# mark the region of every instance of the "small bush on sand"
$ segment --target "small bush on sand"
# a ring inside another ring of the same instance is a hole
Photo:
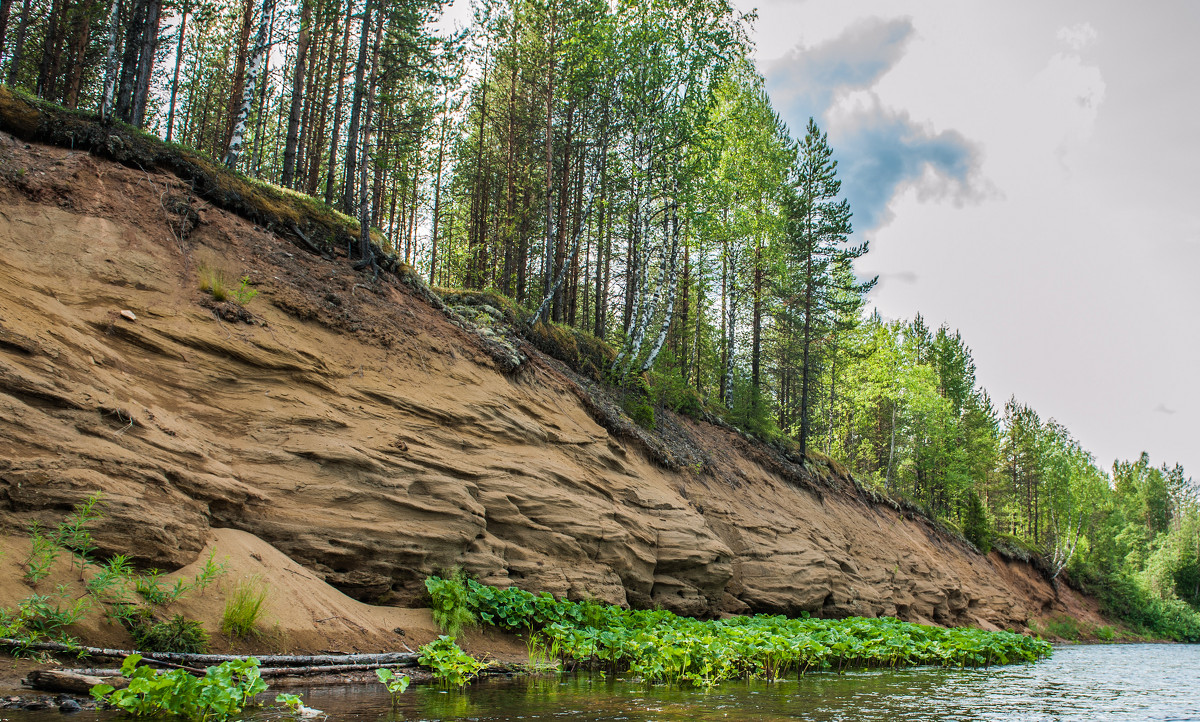
[[[242,580],[236,585],[231,595],[226,601],[221,624],[221,633],[234,638],[246,638],[257,633],[254,627],[262,615],[268,592],[268,585],[257,575]]]

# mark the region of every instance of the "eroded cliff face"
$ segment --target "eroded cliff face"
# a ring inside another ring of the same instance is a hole
[[[667,471],[640,446],[604,429],[579,399],[577,381],[563,367],[526,347],[527,360],[514,373],[503,372],[475,334],[458,327],[395,279],[375,283],[337,262],[305,254],[286,241],[192,198],[176,177],[133,170],[64,149],[24,146],[0,134],[0,508],[10,530],[38,517],[51,523],[91,490],[103,490],[107,504],[96,534],[103,551],[129,553],[140,563],[172,569],[193,562],[216,527],[254,533],[352,597],[401,605],[420,603],[425,575],[459,564],[482,581],[698,615],[752,610],[829,615],[894,615],[906,620],[1019,628],[1057,603],[1050,587],[1031,568],[980,555],[920,520],[848,492],[849,483],[820,481],[798,466],[781,475],[780,461],[728,430],[689,420],[668,419],[675,441],[691,448],[697,461]],[[246,274],[261,294],[243,312],[213,302],[197,282],[201,266],[223,270],[232,285]]]

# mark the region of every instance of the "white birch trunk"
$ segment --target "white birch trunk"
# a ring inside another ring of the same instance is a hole
[[[661,324],[659,333],[646,359],[639,369],[644,373],[652,367],[666,340],[672,320],[677,296],[677,275],[676,271],[679,242],[679,226],[678,217],[673,214],[672,224],[673,222],[672,242],[669,265],[665,268],[667,276],[665,281],[668,285],[668,301],[664,317]]]
[[[225,164],[230,169],[234,168],[242,151],[249,115],[256,95],[257,83],[269,58],[269,48],[270,44],[269,33],[276,0],[263,0],[260,22],[255,41],[255,47],[247,73],[242,100],[235,122]]]

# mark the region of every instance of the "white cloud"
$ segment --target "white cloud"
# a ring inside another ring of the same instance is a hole
[[[1067,44],[1073,51],[1078,52],[1097,40],[1099,36],[1095,28],[1088,22],[1081,22],[1073,25],[1060,28],[1057,33],[1057,38]]]

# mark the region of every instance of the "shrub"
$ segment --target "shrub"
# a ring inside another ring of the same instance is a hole
[[[461,568],[456,567],[450,571],[447,578],[432,576],[426,579],[425,584],[431,598],[431,614],[436,624],[452,639],[465,627],[475,627],[478,622],[469,605],[469,597],[465,576]]]
[[[966,629],[947,629],[902,622],[893,618],[832,620],[762,615],[708,621],[678,616],[664,610],[632,611],[590,600],[576,602],[514,588],[500,589],[469,581],[469,602],[483,620],[509,632],[537,633],[538,643],[530,645],[531,654],[547,644],[550,656],[619,673],[626,672],[650,683],[687,684],[708,687],[727,679],[774,679],[811,670],[932,664],[953,667],[1031,662],[1051,654],[1050,644],[1013,633]],[[421,663],[433,666],[433,651],[423,647]],[[453,652],[446,643],[434,643],[447,660]]]
[[[208,635],[200,623],[177,614],[167,621],[155,621],[147,610],[130,618],[129,631],[138,649],[142,651],[178,653],[202,653],[208,650]]]
[[[476,677],[484,669],[488,667],[490,663],[478,661],[462,650],[450,636],[442,635],[436,640],[420,647],[419,663],[431,669],[434,679],[446,687],[462,688]]]
[[[240,280],[238,288],[234,292],[234,300],[240,305],[244,306],[250,303],[257,296],[259,292],[250,286],[250,281],[249,277],[244,275]]]
[[[1079,639],[1082,635],[1082,631],[1077,621],[1072,617],[1065,614],[1052,619],[1046,624],[1044,629],[1046,633],[1066,640],[1075,641]]]
[[[226,601],[221,623],[222,633],[235,638],[246,638],[256,633],[255,625],[261,616],[268,593],[268,586],[256,575],[241,580],[235,587],[231,595]]]

